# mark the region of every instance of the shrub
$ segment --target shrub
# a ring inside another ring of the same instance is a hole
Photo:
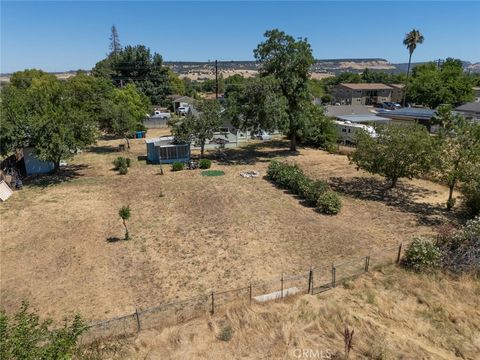
[[[308,203],[312,205],[316,205],[321,195],[328,191],[330,191],[330,188],[328,184],[324,181],[319,180],[317,181],[310,181],[305,188],[301,189],[301,193],[300,194]]]
[[[295,194],[299,194],[299,190],[303,182],[304,185],[306,178],[301,169],[296,165],[292,165],[284,164],[284,165],[277,174],[277,178],[276,182],[282,187],[289,190]]]
[[[211,160],[207,159],[201,159],[199,162],[199,168],[202,169],[208,169],[210,168],[212,163]]]
[[[409,246],[405,252],[405,256],[402,262],[404,266],[408,268],[417,272],[433,269],[439,265],[441,258],[441,253],[438,247],[433,243],[427,240],[416,238]]]
[[[275,182],[276,182],[277,178],[278,178],[278,174],[280,171],[285,165],[285,164],[279,162],[279,161],[274,160],[270,162],[270,163],[267,170],[267,178]]]
[[[122,165],[118,168],[119,174],[124,175],[126,175],[128,173],[128,169],[126,165]]]
[[[334,215],[339,213],[342,207],[341,200],[337,194],[332,191],[325,191],[318,199],[317,204],[317,208],[321,213],[325,214]]]
[[[230,341],[233,335],[233,330],[231,326],[227,326],[223,327],[218,336],[218,340],[219,339],[223,341]]]
[[[113,162],[114,167],[115,165],[115,170],[119,170],[122,166],[125,167],[130,167],[131,161],[129,158],[121,157],[117,157]]]
[[[11,316],[7,315],[4,310],[0,310],[0,359],[23,359],[27,360],[42,359],[70,359],[75,350],[79,336],[85,331],[86,327],[78,314],[72,321],[65,320],[63,326],[52,326],[52,319],[41,320],[38,314],[30,311],[27,302],[23,302],[19,311]]]
[[[180,171],[184,169],[184,163],[180,162],[174,162],[172,165],[172,171]]]

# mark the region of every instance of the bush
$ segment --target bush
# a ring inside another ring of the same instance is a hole
[[[126,175],[128,173],[128,169],[126,165],[121,165],[118,169],[119,174],[122,175]]]
[[[332,191],[325,191],[318,199],[317,204],[317,208],[321,213],[325,214],[334,215],[339,213],[342,207],[341,200],[337,194]]]
[[[299,195],[300,195],[311,205],[315,206],[318,202],[321,195],[330,190],[329,185],[324,181],[312,181],[310,180],[305,187],[302,188]]]
[[[438,247],[433,243],[427,240],[416,238],[409,246],[406,251],[405,256],[402,262],[404,266],[408,268],[417,272],[433,269],[438,266],[441,260],[441,253]]]
[[[202,169],[208,169],[210,168],[212,163],[211,160],[207,159],[201,159],[199,162],[199,168]]]
[[[42,359],[70,359],[76,348],[78,338],[86,329],[85,325],[78,315],[70,322],[65,321],[63,326],[52,326],[52,322],[50,319],[42,320],[35,312],[31,312],[27,302],[23,302],[21,308],[17,313],[10,316],[6,314],[5,310],[0,310],[0,359],[23,359],[27,360]]]
[[[184,170],[184,163],[180,162],[174,162],[172,165],[172,171],[179,171]]]
[[[462,189],[463,196],[464,198],[465,204],[469,213],[473,216],[480,215],[480,180],[475,182],[467,183]]]
[[[275,161],[271,161],[267,170],[267,178],[271,180],[281,187],[286,189],[295,194],[297,194],[306,200],[310,205],[317,206],[320,212],[327,214],[337,214],[341,208],[341,200],[336,193],[330,190],[329,185],[324,181],[314,181],[308,178],[297,165],[291,165]]]
[[[231,326],[224,326],[218,336],[218,340],[219,339],[223,341],[230,341],[233,335],[233,330]]]
[[[131,161],[129,158],[121,157],[117,157],[113,162],[114,167],[115,165],[115,170],[119,170],[122,167],[126,167],[124,168],[130,167]]]

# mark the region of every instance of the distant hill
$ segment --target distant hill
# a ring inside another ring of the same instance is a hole
[[[312,77],[319,79],[326,77],[337,75],[343,72],[351,72],[360,73],[366,68],[375,71],[382,71],[392,73],[401,73],[407,71],[408,63],[392,63],[385,59],[379,58],[364,58],[350,59],[317,59],[312,67]],[[166,61],[165,64],[182,77],[187,77],[193,80],[201,80],[213,79],[215,75],[215,61],[202,62],[182,61]],[[223,77],[228,77],[235,74],[239,74],[246,77],[254,76],[257,72],[257,63],[254,61],[243,61],[231,60],[229,61],[218,61],[218,68]],[[464,66],[465,71],[473,73],[480,73],[480,63],[473,63],[466,61],[462,61]],[[75,75],[75,70],[63,72],[52,72],[58,77],[62,79]],[[0,74],[0,82],[8,81],[11,74]],[[425,63],[423,62],[414,62],[411,67]]]

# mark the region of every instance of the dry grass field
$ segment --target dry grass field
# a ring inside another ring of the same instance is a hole
[[[214,160],[212,168],[225,170],[225,177],[202,177],[199,170],[159,173],[159,165],[148,165],[141,158],[147,154],[143,140],[132,140],[132,149],[126,154],[133,160],[128,175],[118,175],[113,169],[112,160],[120,155],[115,149],[122,140],[100,140],[97,145],[77,156],[60,175],[43,177],[31,182],[0,206],[1,228],[0,277],[1,305],[9,311],[16,309],[22,299],[28,299],[41,314],[58,320],[78,312],[88,320],[111,318],[172,299],[191,296],[214,288],[218,290],[247,285],[249,280],[263,279],[321,264],[329,264],[334,260],[350,256],[433,232],[436,225],[448,220],[442,206],[447,196],[446,188],[428,181],[400,181],[398,189],[387,192],[381,179],[358,172],[345,156],[329,154],[320,150],[302,149],[294,156],[281,140],[263,144],[254,142],[242,148],[229,150],[222,154],[208,153]],[[342,196],[344,205],[340,214],[334,217],[321,215],[263,178],[269,160],[277,157],[298,163],[311,177],[328,180]],[[133,213],[128,227],[133,240],[123,242],[123,227],[118,215],[119,207],[130,204]],[[261,177],[253,179],[241,178],[240,171],[254,169],[260,171]],[[148,132],[149,137],[160,134],[158,130]]]
[[[350,359],[433,359],[477,359],[480,352],[480,282],[471,278],[453,279],[441,274],[429,275],[411,274],[392,265],[365,275],[333,290],[316,296],[305,295],[263,305],[242,306],[237,304],[214,315],[207,315],[183,324],[164,329],[144,331],[129,339],[120,339],[91,344],[80,351],[81,355],[93,359],[312,359],[343,359],[344,349],[343,333],[345,325],[354,330],[353,341]]]

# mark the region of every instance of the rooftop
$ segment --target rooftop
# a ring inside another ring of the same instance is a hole
[[[340,85],[347,88],[354,90],[390,90],[393,88],[389,86],[382,83],[341,83]]]
[[[343,121],[348,121],[352,123],[375,122],[379,122],[383,123],[388,122],[392,119],[384,117],[378,116],[374,114],[366,114],[364,115],[351,115],[337,116],[336,118]]]
[[[400,108],[402,109],[392,110],[393,111],[380,109],[378,114],[391,118],[400,117],[412,119],[420,119],[429,120],[435,115],[436,111],[432,109],[426,108]]]
[[[346,115],[352,115],[369,114],[376,113],[373,107],[369,106],[361,105],[326,105],[325,108],[325,113],[327,116],[334,117]]]
[[[480,113],[480,102],[470,102],[468,103],[467,103],[457,107],[455,110],[457,111],[464,112],[469,112]]]
[[[405,88],[405,84],[389,84],[390,87],[398,89],[402,89]]]

